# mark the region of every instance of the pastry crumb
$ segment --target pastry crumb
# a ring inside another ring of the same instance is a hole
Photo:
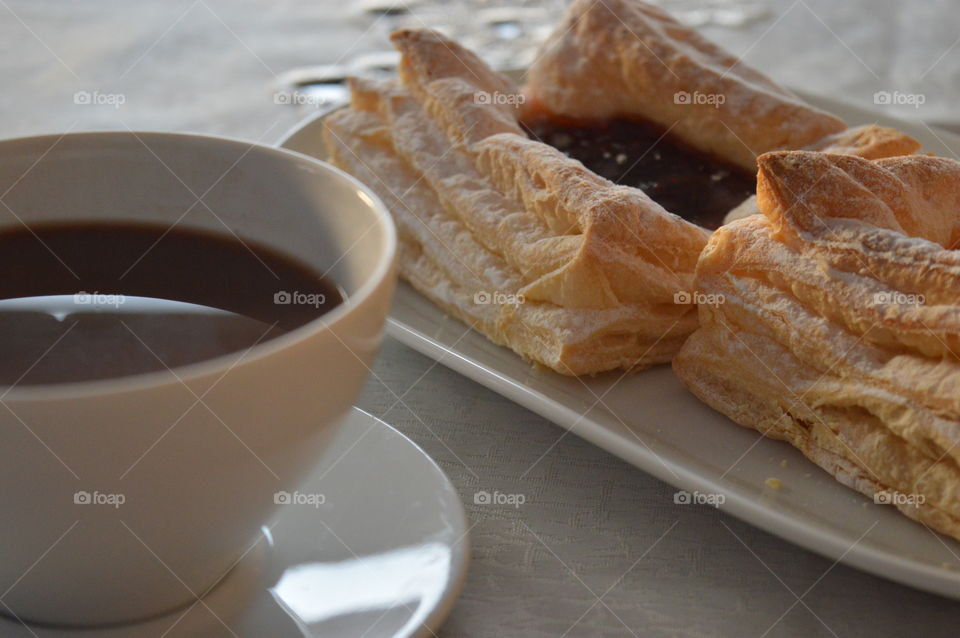
[[[765,484],[772,489],[778,491],[782,488],[782,483],[779,479],[770,477],[765,480]]]
[[[787,468],[789,465],[788,461],[785,459],[784,459],[780,461],[780,467],[785,468]]]

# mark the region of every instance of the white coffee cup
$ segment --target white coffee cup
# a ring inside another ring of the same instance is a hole
[[[387,210],[365,186],[333,167],[296,153],[240,141],[192,135],[148,133],[89,133],[0,141],[0,229],[68,221],[135,221],[206,230],[249,239],[324,272],[346,292],[347,300],[320,318],[244,352],[167,370],[107,380],[0,388],[0,612],[28,621],[67,625],[96,625],[134,621],[190,604],[221,579],[255,542],[272,514],[316,462],[360,390],[379,345],[395,279],[396,235]],[[28,271],[0,275],[29,278]]]

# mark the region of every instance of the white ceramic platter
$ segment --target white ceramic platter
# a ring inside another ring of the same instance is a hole
[[[761,437],[757,432],[740,427],[698,401],[673,374],[669,366],[661,366],[621,378],[619,373],[574,380],[548,371],[535,370],[509,350],[493,344],[444,313],[407,285],[399,286],[387,329],[394,338],[531,410],[651,474],[683,490],[725,495],[724,511],[815,552],[863,570],[914,587],[960,599],[960,543],[937,535],[888,506],[878,505],[838,483],[787,444]],[[843,118],[851,125],[878,123],[894,126],[920,140],[927,151],[952,158],[960,148],[960,136],[815,95],[803,95],[806,100]],[[278,143],[285,148],[323,159],[326,155],[321,133],[323,114],[307,119]],[[774,491],[764,484],[767,478],[780,479],[783,488]]]

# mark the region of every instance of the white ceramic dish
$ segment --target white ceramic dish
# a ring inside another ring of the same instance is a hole
[[[395,429],[354,407],[328,452],[298,489],[304,504],[285,505],[268,526],[269,530],[202,603],[146,622],[96,630],[64,630],[34,626],[27,627],[0,616],[0,635],[11,638],[131,638],[233,636],[237,638],[347,636],[374,638],[409,638],[433,635],[452,607],[465,577],[468,554],[466,519],[458,495],[444,474],[422,450]],[[315,507],[305,502],[314,494],[323,495],[323,503]]]
[[[535,370],[510,351],[492,343],[445,314],[404,283],[398,289],[388,324],[388,333],[405,344],[518,403],[680,489],[725,495],[724,510],[754,525],[811,550],[854,567],[914,587],[960,599],[960,543],[934,533],[887,506],[877,505],[839,484],[787,444],[761,437],[757,432],[740,427],[698,401],[673,374],[669,366],[661,366],[621,378],[620,374],[607,374],[587,379],[572,379],[547,371]],[[805,100],[838,115],[852,125],[875,123],[892,125],[918,138],[927,151],[953,158],[960,149],[960,136],[900,120],[820,96],[804,95]],[[326,158],[321,132],[322,114],[305,121],[279,141],[281,146],[320,158]],[[767,478],[779,478],[783,488],[775,491],[764,485]]]

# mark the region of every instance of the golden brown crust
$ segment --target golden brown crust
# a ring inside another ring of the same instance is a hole
[[[536,107],[571,117],[603,119],[618,116],[634,116],[655,122],[692,146],[753,171],[757,155],[777,148],[803,148],[847,128],[840,119],[814,108],[677,21],[657,7],[633,0],[575,0],[530,68],[528,90]]]
[[[491,72],[469,52],[432,31],[403,31],[393,38],[403,55],[401,82],[353,80],[353,106],[328,118],[325,133],[332,160],[373,187],[392,210],[401,230],[401,273],[423,294],[499,343],[564,374],[588,374],[616,368],[635,368],[669,360],[696,323],[692,304],[674,304],[674,292],[690,289],[695,260],[709,233],[668,213],[639,190],[612,184],[555,149],[527,138],[517,125],[516,110],[475,96],[518,93],[505,78]]]
[[[325,136],[332,161],[373,187],[393,211],[401,233],[401,272],[421,293],[496,342],[564,374],[590,374],[618,368],[633,369],[670,360],[697,322],[692,304],[693,268],[709,233],[666,211],[640,190],[610,183],[550,146],[528,139],[520,125],[522,96],[508,79],[490,70],[474,54],[432,30],[402,30],[391,38],[402,54],[399,81],[352,81],[352,106],[326,119]],[[715,83],[735,97],[740,107],[723,110],[724,118],[740,117],[732,132],[779,118],[781,127],[767,126],[766,146],[814,143],[828,133],[842,136],[842,122],[807,106],[754,71],[738,67]],[[629,24],[634,15],[653,16],[644,46],[664,52],[680,44],[697,54],[677,62],[676,71],[693,82],[693,67],[732,63],[733,59],[641,2],[610,2]],[[583,55],[584,66],[597,65],[592,38],[605,45],[620,43],[625,70],[647,68],[649,53],[597,33],[596,26],[610,25],[613,16],[589,12],[585,26],[547,55]],[[683,116],[680,128],[693,136],[696,121],[704,122],[703,150],[718,152],[713,136],[727,121],[699,115],[699,107],[678,110],[672,96],[648,91],[634,99],[653,101]],[[625,83],[594,103],[603,113],[618,92],[631,93],[631,78],[619,77]],[[726,159],[753,166],[739,148],[723,135]],[[544,100],[546,62],[534,70],[534,96]],[[852,151],[867,146],[868,135],[841,138]],[[524,303],[476,303],[479,298]],[[567,20],[584,6],[576,2]]]
[[[805,150],[815,150],[829,153],[854,155],[868,159],[878,159],[912,154],[919,150],[921,145],[914,139],[895,129],[873,125],[865,125],[848,129],[823,138],[808,146]]]
[[[759,158],[758,204],[764,213],[732,223],[716,232],[703,252],[697,270],[697,289],[724,302],[699,308],[701,325],[674,360],[674,369],[698,397],[742,424],[793,444],[844,483],[868,495],[890,491],[906,496],[897,506],[909,516],[947,534],[960,537],[960,362],[960,256],[954,249],[960,236],[960,162],[918,155],[870,161],[858,157],[810,152],[777,152]]]
[[[919,142],[895,129],[873,125],[866,125],[848,129],[821,139],[804,150],[816,150],[828,153],[853,155],[869,159],[878,159],[913,154],[920,148]],[[724,225],[760,212],[755,197],[751,197],[727,214],[724,219]]]

